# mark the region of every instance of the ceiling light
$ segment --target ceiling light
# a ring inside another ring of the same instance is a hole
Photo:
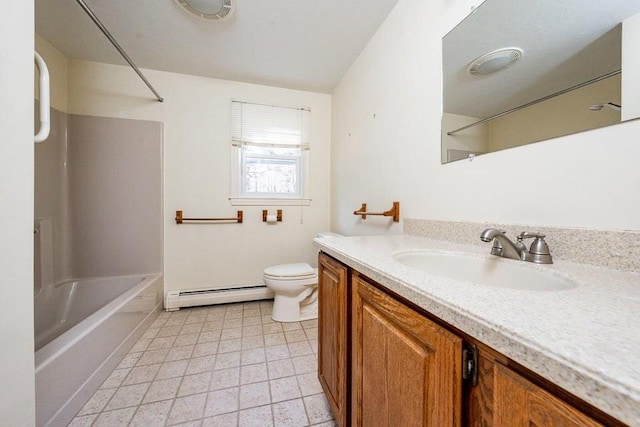
[[[469,64],[466,71],[470,74],[475,75],[481,75],[493,73],[506,68],[511,65],[523,56],[523,50],[519,48],[511,47],[509,48],[502,48],[485,54],[477,58]]]
[[[212,20],[222,20],[228,18],[232,13],[234,9],[233,4],[233,0],[175,0],[184,10],[200,18]]]

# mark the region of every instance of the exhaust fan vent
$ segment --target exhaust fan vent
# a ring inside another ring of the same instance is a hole
[[[496,50],[485,54],[477,58],[468,65],[467,72],[472,75],[490,74],[503,69],[513,64],[523,56],[523,51],[519,48],[511,47]]]
[[[223,20],[229,18],[232,14],[234,9],[233,0],[175,0],[178,5],[191,14],[203,19],[212,20]]]

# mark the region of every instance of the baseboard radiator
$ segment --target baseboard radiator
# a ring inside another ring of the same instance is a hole
[[[202,289],[175,291],[169,291],[166,296],[165,301],[165,311],[175,311],[181,309],[179,308],[238,302],[271,299],[274,297],[274,293],[264,285],[257,285],[253,286],[243,286],[220,289]]]

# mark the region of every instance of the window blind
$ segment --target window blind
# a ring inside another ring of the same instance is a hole
[[[309,150],[310,136],[310,110],[305,108],[293,108],[259,104],[237,101],[232,101],[232,145],[252,145],[282,147],[299,147]]]

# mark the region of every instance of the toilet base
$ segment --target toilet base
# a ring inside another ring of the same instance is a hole
[[[317,297],[317,288],[312,293],[301,302],[300,302],[298,297],[291,297],[283,295],[276,295],[274,298],[274,302],[272,316],[272,320],[279,322],[296,322],[308,320],[317,319],[318,304]]]
[[[311,320],[317,319],[318,317],[318,305],[317,298],[314,302],[302,307],[301,306],[300,315],[300,321]]]

